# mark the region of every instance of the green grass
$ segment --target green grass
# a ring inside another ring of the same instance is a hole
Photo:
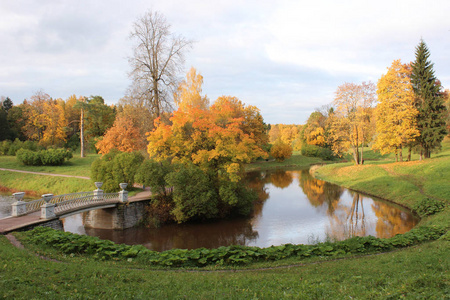
[[[43,194],[50,193],[56,195],[95,190],[95,186],[90,180],[75,178],[56,177],[40,175],[19,173],[6,171],[0,171],[0,184],[4,189],[10,192],[25,191],[27,196],[37,197]]]
[[[81,158],[75,155],[71,160],[67,161],[61,166],[27,166],[18,161],[15,156],[0,156],[0,164],[1,168],[13,169],[36,172],[40,172],[58,174],[80,176],[90,177],[90,166],[94,160],[101,156],[98,154],[88,154],[85,158]]]
[[[313,157],[306,157],[301,155],[299,151],[295,151],[291,157],[282,162],[278,162],[272,159],[269,161],[259,161],[246,165],[245,168],[246,171],[267,170],[281,168],[291,168],[296,167],[301,168],[305,168],[315,164],[325,163],[325,161],[319,158]]]
[[[56,298],[85,299],[265,299],[395,299],[403,298],[444,299],[450,294],[448,273],[450,252],[450,241],[440,240],[399,251],[377,255],[333,261],[327,261],[300,266],[260,270],[238,270],[198,272],[175,271],[128,267],[122,263],[99,261],[88,258],[74,258],[68,257],[61,263],[43,260],[26,250],[15,249],[4,237],[0,237],[0,295],[5,298],[26,299],[52,299]]]

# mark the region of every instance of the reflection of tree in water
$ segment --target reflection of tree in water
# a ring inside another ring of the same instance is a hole
[[[271,174],[270,176],[270,180],[272,184],[276,187],[283,189],[287,187],[292,183],[293,179],[292,172],[288,171],[278,170],[277,171]]]
[[[363,201],[364,197],[359,194],[355,192],[349,191],[352,197],[352,203],[350,207],[345,205],[338,202],[334,210],[334,214],[329,215],[330,221],[330,226],[327,231],[329,236],[338,240],[342,240],[350,237],[357,236],[366,236],[366,224],[364,208]]]
[[[344,189],[341,187],[315,178],[311,176],[308,170],[303,170],[301,171],[297,171],[298,175],[299,185],[302,188],[303,192],[307,197],[312,206],[317,207],[322,207],[326,202],[327,206],[327,214],[333,215],[334,211],[337,206]]]
[[[236,245],[246,245],[258,238],[258,232],[254,231],[249,220],[240,219],[238,220],[231,220],[200,224],[166,225],[160,228],[144,230],[141,228],[131,228],[124,231],[92,229],[87,229],[86,232],[90,235],[98,236],[103,239],[108,239],[113,240],[118,243],[135,244],[141,244],[152,250],[161,251],[177,248],[184,249],[193,249],[202,247],[209,248],[216,248],[221,246]]]
[[[379,201],[372,204],[372,208],[377,218],[376,228],[377,236],[381,238],[388,238],[397,234],[401,234],[409,231],[412,227],[416,225],[417,221],[412,215],[400,210],[393,206]]]
[[[269,198],[269,194],[266,187],[265,188],[266,183],[270,182],[270,176],[266,172],[256,171],[247,173],[245,179],[247,187],[251,188],[252,190],[256,192],[258,196],[258,200],[254,203],[253,210],[253,215],[257,217],[261,215],[262,211],[265,201]]]

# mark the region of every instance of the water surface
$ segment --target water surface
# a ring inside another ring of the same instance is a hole
[[[409,211],[391,203],[357,193],[312,177],[307,170],[287,171],[274,171],[252,172],[247,175],[248,185],[258,192],[259,200],[254,206],[254,211],[251,217],[198,224],[168,225],[157,229],[143,228],[133,228],[121,231],[100,229],[88,229],[83,227],[83,214],[64,219],[65,230],[112,240],[118,243],[141,244],[150,249],[162,251],[174,248],[192,249],[201,247],[212,248],[230,245],[243,245],[265,247],[289,243],[296,244],[309,244],[328,239],[342,240],[354,236],[373,236],[386,238],[408,231],[416,225],[418,221]]]

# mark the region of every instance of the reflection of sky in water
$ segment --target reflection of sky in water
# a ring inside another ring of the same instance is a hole
[[[173,247],[189,249],[203,247],[212,248],[234,244],[243,244],[251,246],[267,247],[289,243],[296,244],[309,244],[329,238],[340,240],[356,235],[363,236],[368,235],[387,237],[410,230],[418,222],[410,214],[393,205],[366,197],[337,186],[312,178],[307,171],[276,171],[276,173],[261,174],[252,179],[259,192],[265,190],[266,194],[264,205],[255,206],[255,216],[247,219],[229,220],[223,220],[207,224],[189,224],[164,226],[158,229],[136,228],[119,231],[100,229],[84,229],[81,214],[65,219],[65,230],[77,233],[93,235],[105,239],[110,239],[118,243],[141,244],[149,248],[160,251],[169,249]]]
[[[0,219],[11,216],[11,204],[15,202],[14,198],[12,197],[7,196],[3,195],[0,195]]]
[[[332,234],[330,228],[334,226],[333,218],[326,214],[328,204],[324,203],[320,206],[315,207],[311,205],[299,185],[298,179],[294,178],[293,182],[289,187],[281,189],[276,187],[272,184],[267,184],[266,187],[270,197],[266,202],[260,215],[254,218],[252,222],[253,229],[259,233],[259,241],[251,241],[250,245],[257,245],[263,247],[288,243],[297,244],[308,244],[318,240],[322,241]],[[365,226],[367,235],[376,235],[375,227],[377,219],[372,209],[373,200],[364,196],[363,202]],[[339,205],[332,216],[340,219],[350,221],[349,213],[352,206],[353,198],[347,190],[340,197]],[[341,226],[341,230],[346,230],[345,226]],[[360,221],[358,225],[362,225]]]

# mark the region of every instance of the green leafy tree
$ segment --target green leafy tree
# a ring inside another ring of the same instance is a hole
[[[138,169],[144,160],[144,157],[138,152],[127,152],[111,151],[109,153],[94,161],[91,166],[91,177],[94,182],[103,182],[102,188],[107,192],[115,192],[119,190],[119,183],[128,183],[127,189],[131,188],[135,182],[135,176]]]
[[[432,151],[441,147],[441,143],[447,132],[445,126],[446,108],[443,101],[443,95],[441,91],[441,85],[434,75],[433,64],[429,59],[430,54],[425,42],[422,40],[416,48],[416,58],[412,65],[411,81],[415,95],[415,106],[418,111],[417,120],[417,126],[420,134],[417,138],[417,143],[420,149],[421,155],[423,154],[424,158],[430,158]]]
[[[5,110],[7,114],[9,110],[13,107],[13,103],[9,97],[6,97],[2,102],[2,106],[4,110]]]

